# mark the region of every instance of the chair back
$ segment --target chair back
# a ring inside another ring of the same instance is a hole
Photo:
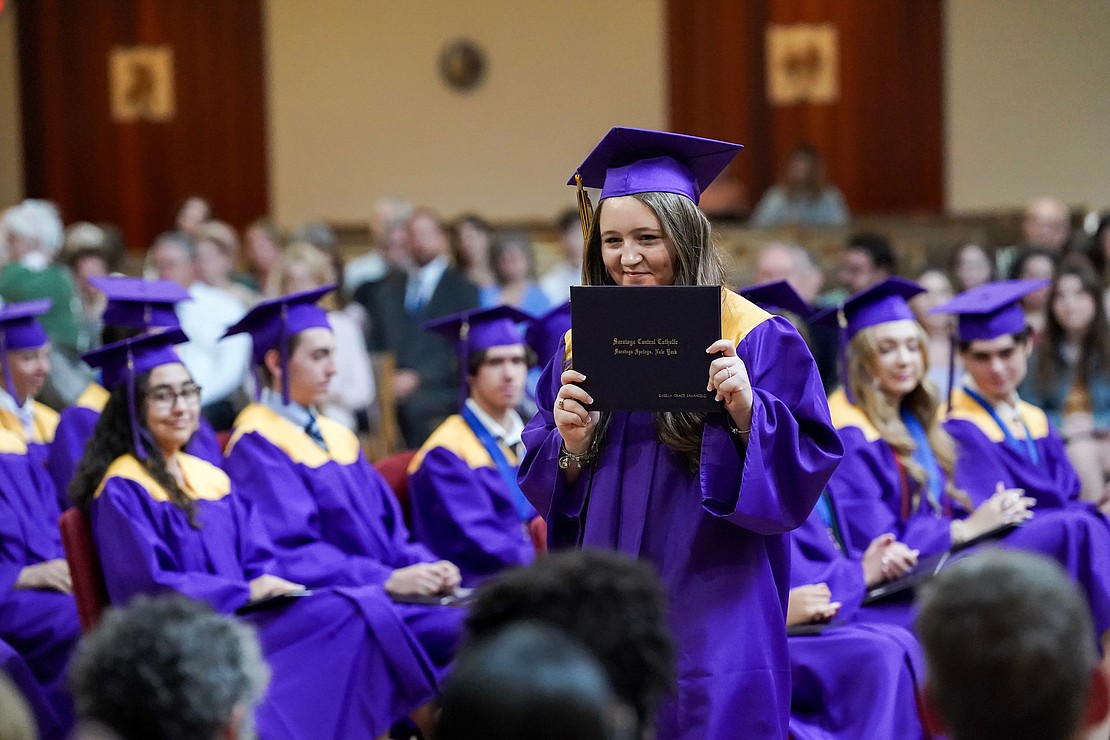
[[[75,507],[65,511],[59,518],[60,533],[70,571],[75,599],[82,630],[87,633],[95,627],[103,612],[110,603],[100,561],[94,544],[90,522],[85,512]]]
[[[416,450],[408,450],[390,455],[377,461],[374,465],[390,487],[400,504],[406,526],[411,529],[412,518],[408,487],[408,467],[415,455]]]

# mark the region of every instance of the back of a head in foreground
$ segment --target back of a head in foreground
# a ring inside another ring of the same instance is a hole
[[[957,563],[933,580],[923,594],[916,625],[926,655],[928,704],[952,740],[1026,740],[1063,740],[1074,737],[1087,718],[1088,703],[1098,659],[1094,630],[1085,599],[1056,564],[1039,556],[1007,550],[989,550]]]
[[[487,638],[511,623],[526,620],[557,626],[581,642],[603,666],[618,697],[636,713],[641,732],[651,726],[662,697],[673,689],[675,650],[666,620],[664,593],[652,567],[616,553],[587,550],[557,553],[536,561],[531,567],[508,571],[479,588],[467,620],[468,638],[475,641]]]
[[[580,740],[615,740],[632,737],[631,712],[620,705],[611,688],[603,668],[584,646],[558,628],[533,622],[511,624],[485,639],[472,643],[461,653],[444,691],[436,736],[437,740],[515,740],[520,737],[535,740],[560,740],[565,737]]]
[[[125,608],[108,612],[96,629],[83,639],[70,666],[70,682],[79,718],[99,723],[119,734],[123,740],[146,738],[193,740],[212,738],[229,727],[238,730],[238,737],[249,737],[254,709],[268,682],[268,669],[261,656],[258,640],[249,628],[212,611],[206,605],[173,595],[153,598],[138,597]]]
[[[38,734],[30,707],[16,685],[7,676],[4,671],[0,669],[0,740],[36,740]]]

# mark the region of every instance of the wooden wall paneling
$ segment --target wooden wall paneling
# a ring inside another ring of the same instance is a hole
[[[187,195],[198,193],[210,198],[218,217],[240,227],[268,211],[262,0],[199,3],[186,0],[117,0],[111,3],[84,0],[20,0],[19,26],[27,194],[58,201],[68,222],[80,219],[118,223],[131,249],[145,249],[157,233],[171,226],[174,209]],[[116,45],[170,45],[174,51],[175,117],[169,122],[117,122],[110,118],[108,67],[110,50]]]

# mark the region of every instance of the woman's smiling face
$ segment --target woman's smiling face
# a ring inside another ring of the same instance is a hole
[[[609,275],[617,285],[672,285],[675,277],[676,250],[663,229],[659,219],[651,208],[633,196],[620,196],[606,199],[600,209],[599,222],[603,262]]]

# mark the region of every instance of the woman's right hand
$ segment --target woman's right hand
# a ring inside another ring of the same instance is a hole
[[[830,621],[839,612],[841,602],[831,602],[831,592],[826,583],[819,583],[800,586],[790,589],[789,594],[786,621],[786,626],[790,627],[805,624]]]
[[[1024,495],[1024,489],[1006,489],[1000,481],[994,494],[980,505],[971,515],[962,521],[966,541],[1005,525],[1023,522],[1033,517],[1032,508],[1037,500]]]
[[[452,570],[443,566],[446,560],[434,563],[424,562],[396,569],[390,575],[384,585],[384,589],[388,594],[396,596],[430,596],[452,592],[458,585],[458,570],[451,565]]]
[[[22,589],[49,590],[64,593],[73,593],[72,582],[67,560],[58,558],[22,567],[13,588]]]
[[[249,583],[250,591],[249,603],[254,603],[272,597],[295,592],[304,591],[306,587],[276,576],[265,574],[252,579]]]
[[[553,410],[554,419],[567,451],[574,454],[583,454],[587,452],[600,415],[597,411],[591,412],[585,406],[594,402],[592,397],[578,385],[586,379],[584,375],[572,369],[567,369],[561,375],[560,380],[562,385],[557,394]]]
[[[862,558],[862,565],[866,585],[870,587],[901,576],[910,571],[917,563],[919,552],[898,541],[893,534],[887,533],[873,539]]]

